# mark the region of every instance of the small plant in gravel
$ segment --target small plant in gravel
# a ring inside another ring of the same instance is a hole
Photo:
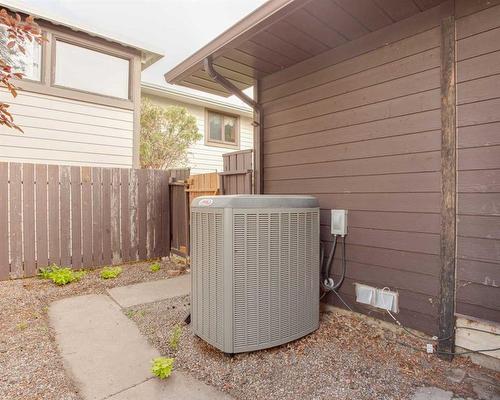
[[[172,330],[170,334],[169,345],[170,349],[174,351],[177,351],[182,333],[182,330],[181,326],[177,324]]]
[[[156,272],[160,270],[161,268],[161,267],[160,263],[156,262],[156,263],[151,264],[150,269],[151,272]]]
[[[28,327],[28,323],[24,321],[20,323],[17,326],[18,329],[20,330],[24,330]]]
[[[120,267],[104,267],[100,273],[100,277],[103,279],[113,279],[118,277],[122,272],[122,268]]]
[[[86,272],[82,270],[78,271],[73,270],[68,267],[60,267],[54,264],[50,266],[45,268],[40,268],[39,276],[43,279],[48,279],[53,281],[57,285],[61,286],[73,282],[80,280],[84,275],[85,277]]]
[[[152,360],[152,364],[151,371],[153,374],[161,379],[164,379],[170,376],[172,372],[175,358],[159,357]]]
[[[144,317],[145,313],[145,311],[143,310],[127,310],[126,312],[125,310],[125,315],[130,318],[132,318],[136,316],[140,317]]]

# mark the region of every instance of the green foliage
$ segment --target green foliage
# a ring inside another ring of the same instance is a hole
[[[178,349],[180,338],[182,334],[182,330],[181,326],[177,324],[170,333],[169,346],[171,350],[175,351]]]
[[[153,374],[161,379],[164,379],[170,376],[172,372],[175,359],[173,358],[159,357],[152,360],[152,364],[151,371]]]
[[[187,150],[189,146],[201,139],[202,136],[198,129],[196,118],[188,112],[186,108],[177,106],[172,106],[164,107],[153,104],[150,100],[142,98],[141,107],[140,159],[141,168],[165,169],[167,168],[182,167],[186,163]]]
[[[132,310],[134,309],[125,311],[125,315],[130,318],[132,318],[136,316],[140,317],[144,317],[145,313],[145,311],[143,310]]]
[[[18,329],[20,330],[24,330],[28,327],[28,323],[24,321],[20,323],[17,326]]]
[[[160,270],[161,268],[161,267],[160,263],[157,262],[152,264],[151,263],[150,268],[151,272],[156,272]]]
[[[112,267],[106,266],[108,267],[104,267],[100,273],[100,277],[103,279],[113,279],[119,276],[122,272],[122,268],[120,267]]]
[[[41,268],[39,272],[39,276],[43,279],[47,279],[52,280],[55,284],[60,286],[65,285],[72,282],[79,281],[84,275],[85,277],[86,272],[82,270],[78,271],[73,270],[68,267],[60,267],[55,264],[53,264],[46,268]]]

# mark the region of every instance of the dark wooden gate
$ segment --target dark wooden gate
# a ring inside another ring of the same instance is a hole
[[[220,193],[224,195],[241,194],[253,194],[253,172],[252,165],[253,153],[251,149],[249,149],[223,154],[223,172],[219,173],[221,178],[220,183]]]
[[[185,257],[189,255],[189,194],[186,190],[190,173],[190,169],[175,169],[170,171],[170,177],[169,187],[170,197],[170,218],[171,224],[170,239],[171,252],[177,255]]]

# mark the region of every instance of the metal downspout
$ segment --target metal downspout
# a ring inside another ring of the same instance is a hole
[[[259,140],[258,147],[254,151],[255,157],[254,168],[258,174],[255,184],[256,193],[263,193],[263,187],[262,169],[263,163],[262,148],[263,136],[262,132],[263,122],[263,112],[261,105],[256,101],[248,96],[241,90],[226,78],[218,73],[213,66],[213,62],[211,57],[204,58],[204,69],[210,77],[224,88],[237,97],[246,104],[250,106],[254,111],[254,119],[253,126],[259,128]],[[254,148],[255,146],[255,139],[254,141]]]

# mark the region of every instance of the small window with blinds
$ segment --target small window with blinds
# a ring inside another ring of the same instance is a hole
[[[238,148],[239,144],[239,117],[234,115],[225,114],[208,110],[207,112],[206,125],[206,144],[213,146]]]

